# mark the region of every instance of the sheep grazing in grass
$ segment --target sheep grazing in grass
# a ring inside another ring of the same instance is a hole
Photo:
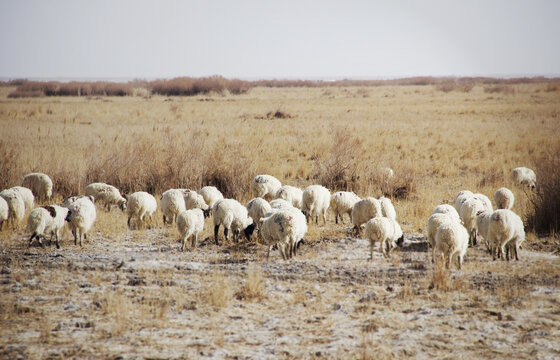
[[[483,211],[487,211],[482,201],[473,197],[469,199],[462,203],[460,214],[465,226],[469,233],[469,244],[476,245],[475,227],[476,223],[476,217],[478,213]]]
[[[512,177],[515,182],[522,185],[526,186],[532,190],[536,188],[536,176],[533,170],[525,167],[519,167],[512,170]]]
[[[39,200],[44,201],[48,199],[52,196],[53,183],[49,176],[45,174],[41,173],[31,173],[24,176],[22,186],[30,189],[33,193]]]
[[[88,199],[93,203],[95,203],[95,199],[94,197],[90,195],[91,196],[70,196],[63,200],[62,206],[68,208],[70,205],[78,200],[83,199]]]
[[[519,246],[525,241],[525,234],[523,222],[519,216],[510,210],[505,209],[501,209],[496,211],[491,215],[488,233],[488,241],[490,245],[493,259],[494,260],[499,256],[503,261],[504,257],[509,261],[509,251],[506,253],[506,245],[508,250],[511,249],[514,253],[516,260],[519,260],[518,256]]]
[[[268,195],[271,198],[275,197],[278,192],[282,186],[281,182],[273,176],[269,175],[256,175],[251,184],[251,188],[255,196],[263,198]]]
[[[467,251],[469,239],[469,235],[464,226],[453,221],[451,222],[445,222],[438,227],[436,232],[435,243],[436,252],[444,257],[446,263],[446,267],[449,268],[451,263],[453,263],[453,258],[457,257],[458,269],[462,268],[463,259]]]
[[[233,236],[234,242],[238,242],[241,230],[249,241],[256,225],[253,222],[252,218],[248,216],[248,212],[246,208],[234,199],[223,199],[216,202],[212,210],[214,229],[214,236],[216,245],[219,245],[218,238],[218,231],[221,224],[224,228],[224,235],[226,242],[228,239],[228,233],[230,229],[233,231]]]
[[[20,193],[24,202],[26,210],[27,211],[32,209],[34,205],[34,197],[33,192],[29,189],[25,187],[20,186],[17,186],[10,188]]]
[[[126,210],[126,206],[127,200],[123,197],[118,189],[114,186],[103,183],[92,183],[87,185],[85,189],[85,196],[93,196],[96,201],[105,203],[106,209],[108,211],[110,211],[112,205],[118,206],[122,211]]]
[[[301,209],[302,205],[302,201],[303,191],[299,188],[288,185],[285,185],[280,188],[276,194],[276,199],[282,199],[287,201],[294,207]]]
[[[278,247],[285,261],[295,255],[299,243],[303,238],[307,231],[307,225],[305,215],[298,209],[293,207],[289,209],[279,210],[262,219],[261,230],[261,235],[268,245],[267,259],[269,258],[270,252],[274,246]]]
[[[333,194],[331,198],[330,206],[335,214],[335,223],[338,224],[338,218],[340,217],[342,223],[344,224],[344,220],[343,215],[348,214],[351,222],[351,213],[355,203],[359,201],[360,197],[353,192],[342,191],[338,191]]]
[[[131,227],[131,220],[135,218],[138,227],[139,227],[146,222],[146,218],[149,218],[151,224],[153,214],[157,209],[157,202],[154,196],[146,192],[136,192],[128,197],[127,211],[128,219],[127,224],[130,229]]]
[[[88,198],[81,198],[72,203],[68,208],[68,213],[65,219],[69,224],[71,230],[74,236],[75,244],[76,245],[79,239],[80,246],[82,246],[82,237],[87,240],[87,233],[91,228],[96,218],[96,211],[94,203]]]
[[[382,196],[377,200],[379,200],[382,212],[382,216],[394,220],[396,220],[396,212],[394,207],[390,199],[383,196]]]
[[[504,187],[502,187],[496,191],[493,198],[496,205],[497,209],[506,209],[510,210],[513,206],[514,202],[514,195],[512,191]]]
[[[27,226],[27,230],[32,233],[28,245],[30,246],[34,238],[37,239],[38,243],[43,247],[45,247],[40,237],[44,237],[47,232],[46,231],[53,219],[56,215],[55,210],[49,207],[40,207],[32,210],[28,217]]]
[[[445,214],[449,215],[452,219],[459,223],[461,222],[461,219],[458,212],[457,211],[453,206],[446,204],[440,204],[433,209],[432,215],[438,213]],[[435,235],[435,229],[434,231],[434,237]]]
[[[177,226],[178,230],[181,235],[182,245],[181,250],[185,252],[187,239],[192,236],[191,248],[195,249],[197,245],[198,234],[202,232],[204,228],[204,215],[202,210],[198,208],[188,210],[184,210],[178,215],[177,220]]]
[[[0,196],[5,200],[8,205],[8,221],[12,226],[13,228],[17,228],[24,217],[25,213],[25,204],[23,198],[19,192],[11,189],[0,191]]]
[[[188,210],[196,208],[202,209],[205,217],[209,216],[210,209],[203,196],[192,190],[186,189],[182,189],[184,196],[185,208]]]
[[[475,235],[474,243],[478,242],[479,238],[482,238],[489,252],[491,251],[489,240],[489,229],[492,212],[486,211],[478,211],[476,218],[475,226],[475,230],[474,237]]]
[[[293,207],[293,205],[289,202],[283,199],[274,199],[269,203],[271,207],[271,209],[288,209]]]
[[[493,212],[493,207],[491,202],[489,198],[485,195],[480,193],[477,193],[473,195],[473,198],[477,200],[482,203],[483,207],[484,207],[485,211],[492,212]]]
[[[380,172],[383,178],[385,179],[389,179],[394,177],[394,173],[393,169],[392,169],[388,167],[384,167],[380,169]]]
[[[459,191],[454,201],[454,207],[459,214],[460,216],[460,210],[463,203],[474,196],[474,195],[475,194],[468,190],[461,190],[463,191]]]
[[[370,241],[370,260],[373,260],[373,248],[376,241],[380,242],[381,250],[385,258],[388,258],[393,249],[398,246],[401,246],[404,241],[404,238],[402,230],[399,224],[393,219],[386,217],[377,217],[369,220],[366,224],[364,232],[364,237]]]
[[[4,222],[6,222],[8,220],[9,212],[9,207],[7,202],[4,198],[0,196],[0,230],[2,229]]]
[[[184,191],[177,189],[169,189],[162,194],[160,201],[161,208],[163,215],[163,224],[173,224],[176,218],[181,212],[186,210],[184,196]]]
[[[209,207],[210,208],[212,208],[216,201],[220,200],[224,198],[222,194],[216,187],[212,186],[203,186],[199,192],[200,195],[202,195],[204,200]]]
[[[34,209],[30,212],[27,224],[27,228],[32,234],[29,240],[29,246],[35,238],[43,248],[44,244],[41,240],[42,236],[44,238],[46,234],[50,234],[49,245],[54,237],[56,241],[56,247],[60,250],[59,239],[59,231],[64,226],[66,217],[70,209],[56,205],[51,205]]]
[[[377,217],[382,217],[382,212],[380,202],[375,198],[371,197],[367,197],[355,203],[351,213],[352,221],[354,228],[354,232],[357,236],[360,232],[361,226],[366,223],[371,219]]]
[[[326,224],[326,214],[328,209],[330,205],[330,197],[331,199],[330,191],[326,188],[320,185],[311,185],[306,188],[303,192],[302,199],[302,210],[306,216],[308,223],[310,218],[315,218],[315,223],[318,224],[318,217],[320,213],[323,218],[324,224]]]
[[[265,200],[261,198],[257,197],[249,201],[246,206],[248,212],[248,216],[252,218],[257,228],[259,228],[260,219],[265,217],[267,213],[271,212],[271,207],[269,203]]]
[[[427,225],[427,238],[428,242],[432,248],[432,262],[436,261],[435,260],[436,247],[435,246],[435,238],[438,227],[443,224],[449,222],[454,222],[460,224],[461,222],[459,216],[455,217],[446,213],[433,213],[428,220]]]

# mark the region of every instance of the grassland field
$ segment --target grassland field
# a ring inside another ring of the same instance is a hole
[[[542,160],[560,149],[560,91],[549,91],[545,84],[503,85],[503,91],[488,92],[480,85],[469,91],[441,91],[433,86],[254,88],[242,95],[86,97],[7,98],[10,88],[0,86],[0,189],[21,184],[22,176],[35,170],[49,174],[55,183],[53,203],[82,192],[88,183],[100,181],[116,185],[125,195],[142,189],[159,197],[167,188],[198,188],[212,184],[244,204],[251,199],[250,182],[256,174],[271,174],[284,183],[302,188],[319,182],[333,190],[351,190],[362,196],[392,195],[398,219],[405,233],[405,246],[385,260],[377,248],[372,261],[368,261],[369,243],[352,235],[350,224],[336,224],[330,211],[327,224],[310,224],[305,243],[296,257],[285,263],[275,251],[267,261],[265,245],[257,242],[214,246],[211,218],[207,220],[199,248],[182,253],[176,227],[164,226],[158,209],[152,229],[128,230],[125,215],[117,209],[107,212],[98,206],[98,218],[83,248],[74,245],[67,230],[61,248],[28,246],[25,225],[0,231],[0,358],[382,358],[527,358],[552,359],[560,357],[560,270],[558,233],[528,230],[520,262],[494,262],[482,247],[468,248],[463,270],[447,270],[431,263],[424,235],[427,220],[436,204],[452,203],[458,191],[466,189],[492,197],[497,189],[504,186],[512,190],[516,196],[513,210],[526,221],[533,207],[531,193],[513,182],[510,171],[518,165],[538,169]],[[393,168],[395,175],[390,181],[379,175],[381,167]]]

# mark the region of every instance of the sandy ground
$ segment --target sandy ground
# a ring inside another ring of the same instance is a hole
[[[376,246],[373,261],[368,261],[368,242],[352,237],[348,226],[339,236],[304,244],[294,259],[284,262],[275,250],[267,262],[265,245],[244,243],[217,246],[206,236],[195,250],[182,253],[174,228],[132,231],[111,239],[94,232],[82,249],[66,239],[61,249],[33,246],[26,248],[26,233],[14,234],[12,240],[2,244],[0,256],[1,327],[0,358],[11,359],[44,358],[53,359],[72,358],[202,358],[235,359],[318,358],[429,358],[560,359],[560,264],[558,255],[522,250],[519,262],[493,262],[482,248],[469,249],[463,270],[452,269],[449,278],[434,270],[426,244],[420,234],[407,234],[404,247],[394,252],[390,260],[384,259]]]

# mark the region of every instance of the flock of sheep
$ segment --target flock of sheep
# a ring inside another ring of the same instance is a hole
[[[224,236],[227,242],[229,231],[233,233],[233,241],[238,243],[241,232],[249,241],[254,231],[268,246],[267,258],[273,248],[277,248],[285,261],[295,255],[299,245],[307,233],[309,221],[314,219],[317,224],[321,215],[325,224],[327,211],[330,207],[335,215],[335,223],[344,222],[344,214],[349,215],[355,234],[359,236],[362,226],[364,236],[370,242],[370,260],[373,259],[373,249],[376,242],[380,243],[381,251],[385,257],[389,257],[393,249],[403,243],[404,238],[402,230],[396,219],[396,211],[390,199],[369,197],[360,198],[352,192],[340,191],[331,194],[328,189],[320,185],[312,185],[303,190],[289,185],[282,185],[279,180],[269,175],[257,175],[250,184],[255,197],[244,206],[234,199],[225,199],[217,187],[205,186],[198,192],[188,189],[169,189],[162,194],[160,203],[164,224],[176,224],[182,240],[182,252],[186,249],[188,239],[191,238],[191,247],[196,248],[198,235],[203,231],[206,217],[213,216],[215,244],[219,245],[218,237],[220,225],[224,228]],[[96,208],[94,203],[103,204],[108,211],[114,205],[127,212],[129,228],[149,225],[157,208],[157,202],[154,196],[146,192],[136,192],[124,198],[116,187],[102,183],[91,183],[85,189],[85,195],[66,198],[62,204],[45,206],[33,208],[35,198],[45,203],[52,195],[53,182],[46,174],[32,173],[24,177],[22,184],[0,192],[0,230],[4,222],[10,222],[15,228],[23,219],[27,209],[31,209],[27,222],[27,229],[31,234],[29,245],[35,239],[44,247],[42,240],[47,235],[59,245],[60,230],[67,221],[74,236],[74,243],[81,246],[96,218]],[[520,217],[511,210],[514,202],[514,194],[509,190],[501,187],[493,196],[498,210],[494,211],[490,200],[484,194],[475,194],[467,190],[459,191],[453,205],[437,205],[427,223],[427,239],[432,248],[432,262],[438,256],[443,256],[448,267],[457,259],[459,270],[468,247],[476,245],[481,238],[494,259],[514,256],[518,261],[518,248],[525,238],[523,223]],[[515,181],[533,189],[536,183],[536,177],[533,171],[527,168],[516,168],[511,172]]]

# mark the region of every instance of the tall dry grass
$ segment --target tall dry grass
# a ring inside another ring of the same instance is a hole
[[[251,92],[237,96],[209,94],[204,97],[142,97],[96,98],[78,97],[21,99],[4,97],[0,107],[0,174],[0,187],[5,188],[20,184],[24,174],[34,171],[46,172],[54,179],[56,195],[60,197],[82,193],[89,182],[102,181],[116,185],[124,194],[141,189],[156,194],[173,187],[198,189],[205,185],[215,185],[227,196],[246,202],[250,197],[249,184],[257,173],[269,173],[285,183],[303,188],[320,182],[333,191],[341,189],[352,190],[360,196],[392,196],[405,231],[421,231],[433,208],[438,204],[452,201],[459,190],[467,189],[491,196],[499,187],[506,186],[514,190],[516,197],[515,212],[525,214],[533,205],[519,188],[515,187],[509,176],[511,169],[520,166],[537,167],[538,161],[558,141],[558,111],[560,100],[555,92],[538,91],[544,84],[522,84],[509,96],[490,96],[478,85],[468,92],[456,91],[442,92],[431,86],[331,87],[329,97],[320,88],[253,88]],[[388,166],[396,172],[393,179],[384,178],[380,170]],[[279,109],[290,117],[263,116]]]

